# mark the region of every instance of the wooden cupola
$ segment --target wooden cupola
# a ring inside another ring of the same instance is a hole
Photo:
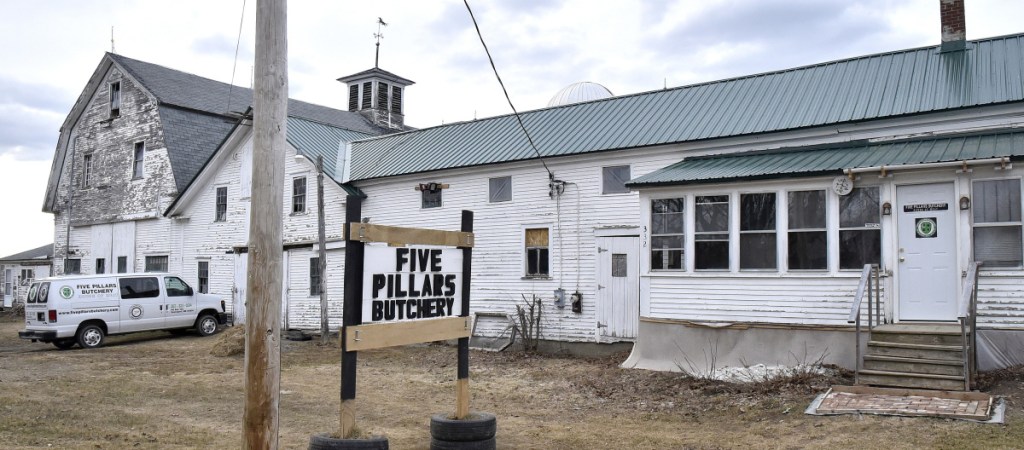
[[[415,82],[376,67],[371,69],[337,79],[348,85],[348,111],[359,112],[379,126],[387,128],[404,129],[405,88]]]

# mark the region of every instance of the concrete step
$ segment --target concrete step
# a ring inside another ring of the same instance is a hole
[[[926,345],[951,345],[960,346],[962,343],[962,336],[959,332],[951,333],[916,333],[876,331],[871,331],[870,340],[878,342],[885,342]]]
[[[879,371],[927,374],[956,376],[963,377],[963,361],[940,360],[873,355],[865,355],[864,360],[863,369]]]
[[[858,376],[859,383],[865,385],[898,387],[955,391],[964,389],[964,378],[960,376],[909,373],[903,372],[895,372],[865,369],[860,372]]]
[[[908,358],[926,359],[948,361],[962,361],[963,354],[961,345],[935,345],[902,343],[886,342],[872,340],[868,342],[867,356],[888,356]]]

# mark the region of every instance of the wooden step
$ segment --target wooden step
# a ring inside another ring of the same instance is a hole
[[[929,374],[957,376],[963,377],[963,361],[941,360],[875,355],[865,355],[863,369],[880,371]]]
[[[913,332],[915,333],[901,332],[871,331],[870,340],[878,342],[886,342],[912,344],[927,345],[936,345],[959,346],[962,344],[962,336],[959,332],[953,333],[927,332]]]
[[[886,342],[872,340],[868,342],[867,355],[874,356],[888,356],[908,358],[926,359],[948,361],[962,361],[963,353],[962,347],[957,345],[937,345],[917,344]]]
[[[858,375],[858,380],[860,384],[879,386],[899,387],[942,390],[964,390],[964,378],[959,376],[882,371],[864,369]]]

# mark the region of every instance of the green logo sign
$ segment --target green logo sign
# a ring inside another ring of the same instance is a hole
[[[936,218],[932,217],[928,217],[924,218],[916,218],[915,224],[916,236],[919,238],[933,238],[937,236],[937,229]]]
[[[65,299],[69,299],[74,295],[74,291],[71,287],[67,286],[65,286],[60,289],[60,295]]]

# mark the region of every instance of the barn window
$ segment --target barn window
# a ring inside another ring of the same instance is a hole
[[[863,187],[854,189],[851,193],[839,197],[839,249],[840,269],[861,269],[867,264],[880,264],[881,246],[879,187]]]
[[[112,118],[119,117],[121,105],[121,87],[120,82],[114,82],[109,84],[109,117]]]
[[[127,257],[125,256],[119,256],[117,259],[117,273],[126,273],[128,272],[127,265]]]
[[[222,222],[226,221],[227,201],[227,187],[216,187],[215,214],[215,222]]]
[[[209,261],[198,261],[197,280],[198,293],[208,293],[209,289]]]
[[[157,256],[146,256],[145,261],[145,272],[168,272],[168,255],[159,255]]]
[[[97,258],[95,261],[95,274],[102,274],[106,273],[106,263],[105,258]]]
[[[349,106],[348,104],[349,111],[357,111],[359,106],[359,84],[354,84],[349,86]]]
[[[391,112],[395,114],[402,114],[402,87],[398,86],[392,86],[391,104],[390,107]]]
[[[93,154],[84,154],[83,157],[83,170],[82,187],[89,187],[91,183],[92,168],[92,164]]]
[[[133,179],[140,179],[144,177],[145,143],[144,142],[136,142],[134,145],[133,174]]]
[[[65,259],[64,264],[64,274],[81,274],[81,259]]]
[[[651,270],[683,270],[684,240],[684,198],[652,200],[651,215],[652,226],[651,231]]]
[[[1019,179],[979,181],[973,183],[974,204],[973,209],[973,227],[974,257],[975,261],[983,262],[983,268],[1020,268],[1022,264],[1022,231],[1021,208],[1021,187]]]
[[[362,86],[362,94],[361,109],[367,109],[371,108],[372,102],[372,82],[365,82]]]
[[[309,278],[310,288],[310,296],[319,296],[321,292],[321,278],[319,257],[310,258]]]
[[[777,268],[776,219],[776,193],[752,193],[740,195],[740,269],[773,269]]]
[[[792,270],[827,270],[826,194],[824,190],[788,192],[788,267]]]
[[[545,277],[550,274],[549,265],[549,228],[531,228],[525,230],[526,276],[539,277]]]
[[[494,203],[512,201],[512,183],[511,176],[489,178],[489,202]]]
[[[293,179],[292,206],[292,214],[306,212],[306,177],[297,177]]]
[[[420,185],[419,189],[421,192],[421,204],[423,209],[432,208],[438,208],[442,206],[442,186],[438,183],[425,183]]]
[[[631,191],[624,184],[630,180],[630,165],[618,166],[604,167],[602,170],[602,194],[608,194],[627,193]]]
[[[729,195],[715,195],[713,196],[696,196],[695,201],[695,221],[694,268],[698,270],[720,270],[729,268]]]

